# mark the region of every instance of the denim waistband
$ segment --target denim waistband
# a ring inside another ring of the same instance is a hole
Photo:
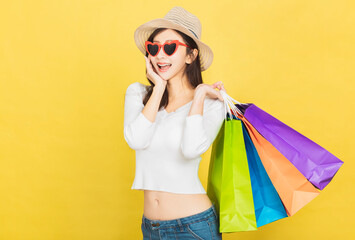
[[[154,229],[164,228],[181,226],[191,223],[210,217],[212,215],[218,216],[215,207],[214,203],[212,203],[212,206],[208,209],[202,212],[189,216],[181,218],[179,218],[171,220],[154,220],[147,218],[143,215],[142,219],[143,223],[147,227]]]

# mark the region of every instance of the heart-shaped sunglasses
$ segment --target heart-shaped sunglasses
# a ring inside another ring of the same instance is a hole
[[[151,56],[155,57],[159,52],[162,47],[163,49],[163,51],[169,56],[173,55],[177,50],[179,45],[181,45],[190,48],[189,46],[183,43],[182,43],[178,40],[172,40],[174,41],[167,42],[161,45],[162,44],[157,43],[153,43],[149,41],[146,41],[145,43],[145,47],[147,51]]]

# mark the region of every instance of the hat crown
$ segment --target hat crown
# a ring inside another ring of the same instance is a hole
[[[177,6],[178,7],[173,7],[164,17],[164,19],[166,19],[175,23],[181,25],[190,31],[196,38],[200,40],[201,38],[201,33],[202,29],[200,20],[197,17],[186,10],[184,8]]]

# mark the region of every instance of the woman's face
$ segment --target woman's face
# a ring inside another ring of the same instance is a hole
[[[179,45],[175,53],[170,56],[165,54],[165,53],[161,47],[159,53],[155,56],[148,55],[148,57],[151,61],[156,71],[164,80],[168,80],[172,78],[178,74],[182,74],[186,66],[185,64],[191,62],[186,55],[186,46]],[[168,29],[161,32],[154,37],[153,42],[158,42],[156,43],[163,44],[172,40],[178,40],[181,42],[186,44],[181,36],[172,29]],[[158,64],[167,64],[172,64],[167,70],[163,70],[159,68]]]

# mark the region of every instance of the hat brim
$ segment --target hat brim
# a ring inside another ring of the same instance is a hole
[[[201,71],[205,71],[212,63],[213,59],[213,53],[209,46],[200,41],[194,34],[184,27],[171,21],[162,18],[158,18],[145,23],[141,25],[135,30],[134,35],[134,39],[137,46],[140,51],[145,55],[146,53],[145,42],[156,28],[169,28],[178,30],[191,37],[195,41],[198,46],[199,50],[201,66]]]

